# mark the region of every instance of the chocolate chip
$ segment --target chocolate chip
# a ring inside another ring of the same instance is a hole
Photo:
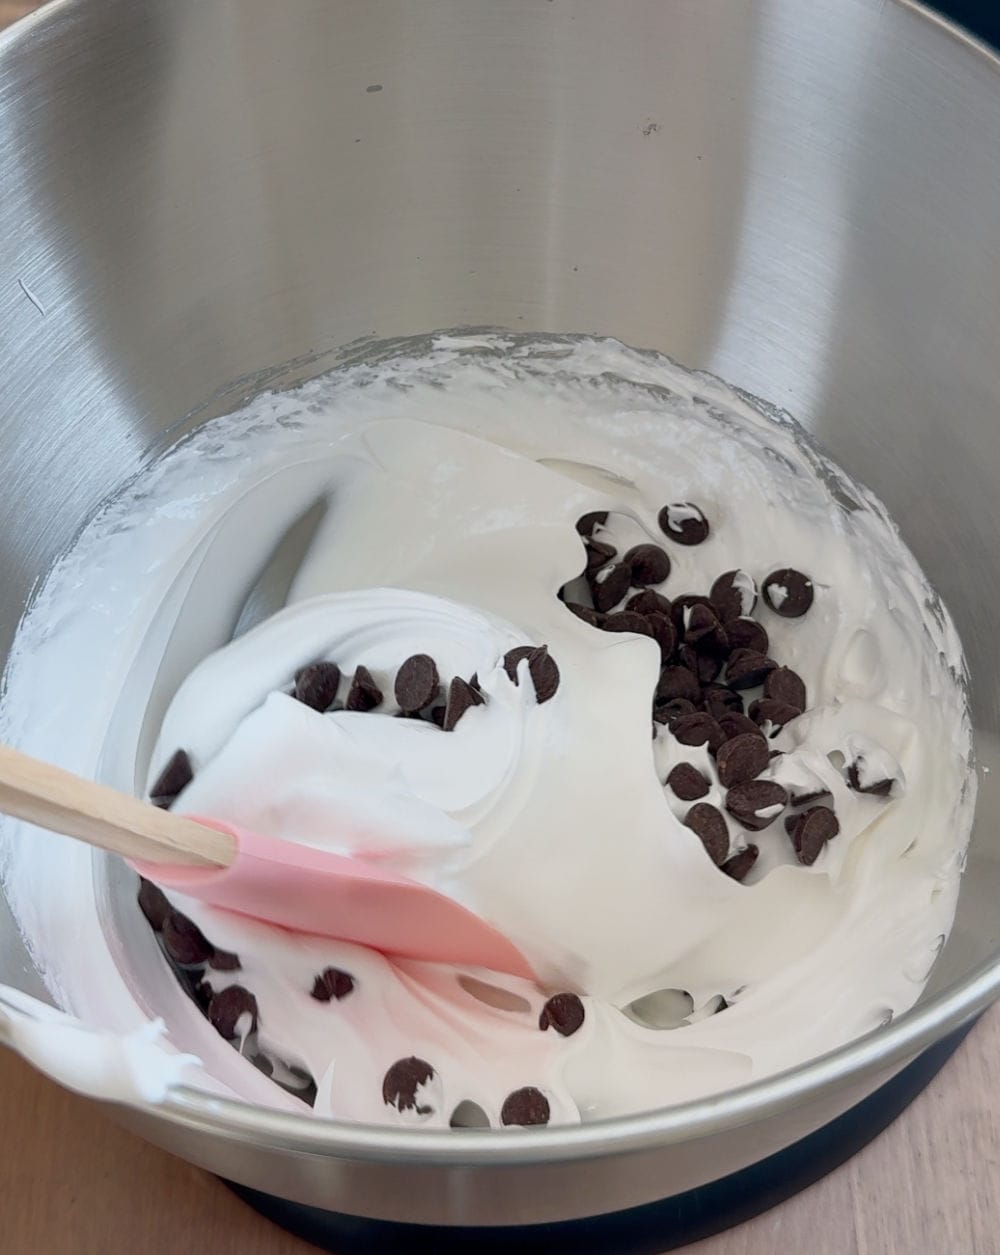
[[[521,646],[508,651],[503,660],[505,671],[513,683],[518,684],[518,665],[522,659],[527,658],[529,672],[535,691],[536,701],[541,704],[551,699],[557,691],[560,680],[559,668],[549,653],[546,645],[540,646]]]
[[[749,844],[746,848],[735,855],[721,865],[721,870],[736,881],[743,881],[756,862],[759,854],[759,848],[753,844]],[[725,1001],[719,1010],[725,1009]]]
[[[797,708],[770,698],[761,698],[751,703],[748,713],[750,718],[757,724],[766,730],[766,726],[770,725],[770,735],[774,734],[803,712]]]
[[[484,704],[484,699],[480,692],[474,689],[461,677],[456,676],[452,679],[448,693],[447,704],[444,710],[442,726],[444,731],[452,731],[466,711],[472,707]]]
[[[853,791],[868,795],[885,797],[890,794],[894,781],[890,779],[880,779],[862,787],[860,774],[861,762],[856,760],[850,763],[847,770],[848,784]]]
[[[654,710],[654,720],[661,724],[665,724],[672,729],[681,717],[695,712],[695,706],[690,700],[679,698],[674,698],[655,705]]]
[[[789,790],[790,796],[790,805],[794,807],[801,807],[816,802],[822,798],[831,797],[830,791],[826,788],[814,789],[801,793],[796,793],[795,786],[791,786]]]
[[[679,647],[676,652],[679,663],[695,674],[700,684],[707,684],[715,681],[722,669],[724,659],[710,651],[703,651],[693,646],[685,644]]]
[[[767,675],[764,682],[764,697],[798,708],[801,712],[805,710],[807,703],[806,687],[800,676],[788,667],[780,666]]]
[[[162,926],[162,936],[164,947],[170,958],[180,965],[191,965],[205,963],[213,952],[213,948],[192,920],[173,909],[165,919]]]
[[[726,628],[731,650],[749,649],[765,655],[769,652],[769,640],[767,632],[756,620],[742,617],[727,621]]]
[[[431,708],[429,714],[430,721],[437,727],[443,730],[445,722],[446,709],[445,705],[439,704]]]
[[[581,536],[589,537],[597,526],[603,526],[607,523],[608,515],[608,511],[593,511],[584,514],[577,521],[575,526],[577,531]]]
[[[682,698],[695,704],[700,700],[701,690],[697,677],[684,666],[667,666],[662,671],[655,692],[656,703],[661,704],[676,698]]]
[[[671,620],[668,615],[660,613],[649,613],[644,616],[649,626],[650,632],[660,649],[661,664],[666,664],[671,657],[676,647],[676,634]]]
[[[539,1028],[544,1031],[551,1027],[564,1037],[572,1036],[584,1024],[585,1012],[581,999],[574,993],[555,994],[547,1000],[540,1014],[539,1021]]]
[[[336,699],[341,677],[340,668],[335,662],[323,661],[304,666],[295,675],[294,680],[293,697],[319,713],[325,712],[332,706]]]
[[[727,789],[751,781],[767,768],[770,760],[768,744],[756,729],[753,733],[745,732],[725,741],[719,748],[716,761],[720,783]]]
[[[208,1008],[208,1017],[213,1026],[226,1040],[233,1040],[238,1035],[247,1036],[258,1028],[258,1006],[256,998],[243,986],[235,985],[223,990],[213,996]],[[239,1022],[247,1013],[251,1018],[250,1026],[241,1030]]]
[[[150,797],[154,805],[167,809],[183,789],[192,781],[194,773],[189,755],[184,749],[177,749],[171,757],[150,790]]]
[[[679,639],[685,639],[690,614],[696,605],[712,609],[711,604],[708,598],[699,594],[682,594],[672,601],[671,617]]]
[[[666,784],[679,799],[685,801],[694,801],[707,795],[710,789],[710,783],[706,778],[693,764],[683,762],[676,764],[667,777]]]
[[[617,551],[612,545],[599,541],[588,540],[585,544],[586,558],[586,573],[593,573],[605,566],[608,562],[616,556]]]
[[[600,575],[604,578],[598,579],[596,572],[588,575],[588,582],[595,609],[602,613],[612,610],[627,594],[631,585],[630,570],[624,563],[618,563],[602,568]]]
[[[238,954],[219,949],[215,949],[208,962],[210,968],[220,971],[233,971],[241,969],[241,963]]]
[[[757,603],[757,587],[751,576],[742,570],[736,569],[724,573],[715,580],[710,591],[710,599],[723,622],[751,615]]]
[[[698,801],[687,813],[683,823],[697,834],[713,862],[719,867],[726,860],[729,849],[729,837],[725,818],[714,805]]]
[[[432,1114],[433,1106],[418,1104],[417,1091],[435,1077],[434,1069],[425,1061],[415,1056],[411,1056],[399,1060],[392,1064],[385,1074],[382,1085],[382,1093],[384,1104],[395,1107],[397,1111],[414,1110],[420,1115]]]
[[[696,712],[679,718],[671,730],[675,738],[682,744],[693,746],[708,744],[710,751],[717,751],[725,742],[725,735],[716,721],[705,712]]]
[[[141,910],[154,931],[159,932],[172,909],[168,900],[161,890],[152,882],[144,878],[140,878],[137,900]]]
[[[764,581],[763,594],[768,605],[778,614],[783,617],[794,618],[800,617],[806,613],[812,604],[814,596],[813,584],[810,578],[794,568],[782,568],[771,573]]]
[[[658,522],[661,529],[670,539],[685,545],[696,545],[701,543],[708,537],[710,529],[708,522],[700,508],[690,502],[668,504],[661,509],[658,516]]]
[[[508,1095],[501,1108],[501,1123],[505,1126],[537,1126],[546,1125],[549,1121],[551,1112],[549,1102],[538,1088],[528,1086],[517,1090]]]
[[[810,866],[815,862],[826,843],[839,834],[840,826],[834,811],[824,806],[816,806],[797,816],[794,823],[790,828],[790,833],[797,858],[802,865]]]
[[[379,706],[383,700],[383,693],[375,681],[370,671],[364,666],[358,666],[355,671],[345,703],[345,710],[359,712],[367,712]]]
[[[695,645],[708,639],[716,641],[721,626],[715,611],[710,607],[700,604],[696,604],[690,608],[690,613],[685,616],[686,620],[684,639],[687,644]]]
[[[579,618],[590,625],[595,627],[599,626],[602,620],[602,616],[592,608],[581,603],[569,602],[564,603],[568,609]]]
[[[752,780],[732,787],[726,797],[726,808],[741,825],[752,831],[761,831],[771,824],[787,803],[787,793],[782,786],[772,781]]]
[[[730,687],[741,690],[761,685],[768,673],[776,668],[778,664],[768,657],[753,650],[741,649],[732,652],[727,662],[726,679]]]
[[[623,561],[629,566],[631,574],[631,583],[634,587],[641,588],[662,583],[668,578],[671,568],[670,558],[664,550],[655,544],[647,543],[634,546],[624,554]]]
[[[394,689],[396,701],[403,713],[414,714],[422,710],[434,700],[439,691],[440,682],[437,668],[433,659],[425,654],[416,654],[407,659],[400,668],[395,679]]]
[[[647,588],[631,596],[626,603],[625,609],[646,615],[655,614],[670,616],[672,609],[672,604],[670,600],[656,591]]]
[[[328,967],[315,977],[311,993],[311,997],[320,1002],[328,1002],[333,999],[340,1000],[350,994],[355,987],[355,981],[352,975],[345,971],[334,967]]]
[[[731,713],[743,715],[743,700],[740,694],[731,689],[727,686],[715,683],[710,683],[703,686],[702,694],[706,711],[721,723],[724,716]]]
[[[730,711],[718,717],[718,721],[728,740],[746,734],[755,735],[759,739],[763,739],[763,734],[758,726],[751,719],[741,712]]]
[[[647,617],[635,612],[625,610],[612,612],[605,616],[600,626],[602,630],[610,632],[627,632],[652,637],[653,630]]]

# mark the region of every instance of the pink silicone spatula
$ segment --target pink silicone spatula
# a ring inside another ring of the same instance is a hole
[[[456,901],[428,887],[360,860],[268,837],[208,819],[175,814],[0,745],[0,811],[125,857],[138,872],[156,883],[209,903],[286,929],[360,944],[397,956],[480,967],[533,979],[535,974],[524,955],[504,935]]]

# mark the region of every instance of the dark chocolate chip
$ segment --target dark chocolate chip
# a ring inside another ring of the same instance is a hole
[[[723,622],[751,615],[757,603],[757,587],[751,576],[742,570],[737,569],[726,572],[715,580],[710,591],[710,599]]]
[[[298,700],[320,714],[326,711],[335,703],[341,677],[340,668],[335,662],[321,661],[302,668],[295,674],[294,681],[293,696]]]
[[[551,1027],[564,1037],[572,1036],[584,1024],[585,1012],[582,1000],[574,993],[566,992],[554,995],[547,1000],[540,1014],[539,1021],[539,1028],[544,1031]]]
[[[684,666],[667,666],[662,671],[655,692],[655,699],[658,705],[681,697],[695,704],[700,701],[701,691],[698,678]]]
[[[802,807],[818,801],[822,798],[831,797],[830,791],[826,788],[814,789],[801,793],[796,793],[795,786],[791,786],[789,790],[790,796],[790,805],[794,807]]]
[[[708,538],[710,526],[701,509],[694,504],[685,502],[668,504],[661,509],[658,516],[658,522],[661,529],[670,539],[685,545],[698,545]]]
[[[542,1126],[548,1123],[551,1115],[550,1104],[540,1090],[529,1086],[517,1090],[508,1095],[501,1108],[501,1123],[505,1126]]]
[[[790,706],[796,707],[801,711],[806,710],[807,696],[805,684],[799,675],[788,667],[779,666],[765,677],[764,686],[764,696]]]
[[[528,670],[534,687],[537,703],[541,704],[551,699],[557,691],[560,680],[559,669],[554,659],[550,656],[546,645],[539,646],[521,646],[508,651],[504,657],[503,664],[507,675],[515,684],[519,683],[518,678],[518,665],[522,659],[528,658]]]
[[[170,958],[180,965],[191,965],[205,963],[213,952],[213,947],[207,940],[193,921],[176,910],[172,910],[165,919],[162,926],[162,938],[165,949]]]
[[[581,603],[571,602],[566,602],[566,607],[574,614],[585,622],[592,626],[599,626],[603,617],[594,609]]]
[[[395,697],[400,708],[404,713],[413,714],[422,710],[437,697],[440,685],[438,671],[434,660],[426,654],[417,654],[412,656],[403,663],[397,674],[394,687]]]
[[[766,655],[769,649],[769,639],[766,630],[754,619],[743,617],[730,620],[725,624],[731,650],[748,649]]]
[[[671,730],[674,736],[680,743],[691,746],[707,744],[710,750],[714,752],[722,746],[725,740],[725,735],[716,721],[705,712],[696,712],[679,718]]]
[[[208,961],[208,966],[217,971],[235,971],[241,969],[241,963],[238,954],[219,949],[215,949]]]
[[[383,1103],[395,1107],[397,1111],[414,1110],[420,1115],[428,1115],[434,1110],[431,1105],[418,1105],[417,1090],[435,1077],[434,1069],[425,1061],[415,1056],[411,1056],[399,1060],[392,1064],[385,1074],[382,1085]]]
[[[810,578],[798,570],[791,568],[783,568],[770,573],[763,583],[763,595],[768,605],[780,616],[790,618],[800,617],[806,613],[812,604],[814,596],[813,584]]]
[[[725,741],[719,748],[716,761],[720,783],[727,789],[754,779],[768,767],[770,760],[768,744],[756,729],[753,733],[745,732]]]
[[[706,778],[693,764],[683,762],[676,764],[667,777],[666,784],[679,799],[685,801],[695,801],[707,795],[710,789],[710,783]]]
[[[612,610],[627,594],[631,585],[629,568],[622,562],[602,568],[600,573],[603,578],[597,579],[597,573],[588,574],[588,582],[595,609],[601,613]]]
[[[856,761],[850,763],[847,770],[848,784],[853,791],[868,795],[883,797],[888,796],[892,789],[893,779],[881,779],[862,787],[860,775],[860,763]]]
[[[706,711],[721,723],[724,716],[733,713],[743,715],[743,700],[740,694],[727,686],[715,683],[710,683],[703,686],[703,698]]]
[[[634,587],[643,588],[664,582],[668,578],[671,568],[670,558],[664,550],[655,544],[645,543],[634,546],[624,554],[623,561],[629,566],[631,574],[631,583]]]
[[[730,687],[741,690],[755,687],[763,683],[768,673],[778,667],[776,662],[764,655],[748,649],[740,649],[732,652],[727,662],[726,679]]]
[[[575,526],[577,531],[581,536],[589,537],[597,526],[603,526],[607,523],[608,515],[608,511],[593,511],[584,514],[577,521]]]
[[[137,900],[141,910],[154,931],[159,932],[172,909],[168,900],[161,890],[152,882],[144,878],[140,878]]]
[[[429,714],[430,721],[437,727],[443,730],[444,728],[446,713],[446,706],[442,704],[438,704],[431,708]]]
[[[672,609],[672,604],[670,600],[658,592],[647,588],[631,596],[626,603],[625,609],[646,615],[655,614],[670,616]]]
[[[679,639],[684,640],[686,633],[690,614],[695,606],[702,606],[712,609],[709,599],[701,594],[683,594],[672,600],[671,617]]]
[[[625,610],[608,613],[603,619],[600,626],[602,630],[610,632],[627,632],[652,637],[653,630],[647,617],[635,612]]]
[[[675,698],[656,704],[654,711],[654,719],[657,723],[665,724],[672,729],[681,717],[695,712],[695,706],[689,699]]]
[[[383,700],[383,693],[375,681],[370,671],[364,666],[358,666],[355,671],[345,703],[345,710],[359,712],[368,712],[379,706]]]
[[[484,704],[484,697],[462,678],[457,676],[452,679],[449,687],[447,703],[444,713],[442,726],[444,731],[452,731],[465,712],[472,707]]]
[[[721,672],[723,664],[723,659],[711,652],[702,652],[693,646],[685,644],[678,647],[676,651],[677,661],[695,675],[700,685],[713,682]]]
[[[748,713],[750,718],[759,726],[770,725],[772,735],[801,714],[802,710],[770,698],[761,698],[751,703]]]
[[[689,809],[683,823],[697,834],[713,862],[719,867],[725,862],[729,851],[729,837],[725,818],[715,806],[700,801]]]
[[[194,773],[189,755],[184,749],[177,749],[168,761],[150,790],[150,797],[154,804],[167,809],[181,791],[192,781]]]
[[[686,620],[684,639],[687,644],[695,645],[707,639],[715,641],[721,627],[718,617],[712,607],[697,604],[691,607],[690,612],[685,616]]]
[[[759,854],[759,848],[753,844],[749,844],[746,848],[729,859],[721,865],[721,870],[736,881],[743,881],[756,862]],[[723,1001],[723,1006],[718,1009],[723,1010],[727,1004]]]
[[[258,1005],[255,996],[242,986],[233,985],[212,996],[208,1009],[208,1017],[213,1026],[226,1040],[232,1040],[238,1036],[247,1036],[258,1028]],[[250,1025],[241,1027],[238,1022],[246,1015],[250,1015]]]
[[[742,826],[752,831],[761,831],[770,825],[787,803],[787,793],[782,786],[772,781],[752,780],[735,786],[728,791],[725,807]],[[772,814],[760,814],[773,808],[779,808]]]
[[[806,866],[813,865],[826,843],[839,834],[840,826],[834,811],[824,806],[815,806],[797,816],[794,823],[790,828],[790,833],[798,861]]]
[[[725,733],[728,740],[746,734],[752,734],[763,740],[763,734],[758,726],[747,716],[741,712],[729,711],[718,718],[719,723]]]
[[[355,981],[352,975],[345,971],[334,967],[328,967],[315,977],[311,993],[311,997],[320,1002],[328,1002],[333,999],[340,1000],[350,994],[355,987]]]
[[[616,556],[617,551],[612,545],[599,541],[589,540],[585,543],[586,557],[586,572],[591,573],[595,572]]]
[[[645,615],[651,634],[659,646],[660,652],[661,664],[666,664],[672,656],[676,647],[676,634],[671,620],[668,615],[654,612]]]

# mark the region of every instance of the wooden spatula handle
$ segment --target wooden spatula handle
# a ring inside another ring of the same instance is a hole
[[[0,746],[0,812],[74,838],[130,859],[208,867],[229,867],[235,855],[235,841],[230,835],[154,807],[135,798],[33,758],[7,746]]]

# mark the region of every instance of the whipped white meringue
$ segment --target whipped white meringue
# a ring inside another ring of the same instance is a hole
[[[607,340],[447,335],[257,401],[200,429],[115,498],[53,572],[24,622],[8,668],[4,734],[31,752],[128,789],[145,791],[178,746],[189,751],[196,774],[176,806],[309,844],[375,857],[456,897],[506,932],[529,956],[543,983],[388,958],[349,945],[290,934],[170,895],[217,947],[239,954],[240,971],[206,973],[214,991],[239,983],[257,998],[260,1026],[247,1048],[315,1077],[317,1113],[375,1123],[500,1123],[505,1099],[523,1086],[542,1091],[554,1122],[597,1119],[710,1094],[789,1067],[872,1029],[916,1001],[953,917],[975,796],[961,648],[949,619],[877,500],[820,456],[788,420],[774,417],[718,381]],[[728,818],[732,854],[753,840],[761,856],[743,884],[722,874],[683,819],[689,807],[663,785],[676,762],[694,763],[711,782],[705,801],[722,807],[724,795],[708,748],[683,746],[662,726],[651,740],[650,703],[661,663],[654,640],[599,631],[573,615],[556,596],[584,567],[578,516],[609,511],[595,536],[622,551],[647,540],[664,546],[674,564],[663,594],[706,593],[717,576],[735,568],[756,580],[787,566],[811,576],[816,600],[799,620],[757,606],[775,657],[805,680],[810,708],[776,735],[768,778],[801,792],[828,791],[841,828],[810,867],[799,864],[781,820],[753,835]],[[131,900],[131,876],[59,837],[21,840],[14,824],[4,828],[4,883],[11,906],[58,1002],[89,1023],[123,1034],[162,1014],[175,1046],[203,1058],[202,1084],[258,1102],[302,1108],[223,1043],[174,984]],[[443,678],[477,675],[486,699],[448,732],[393,715],[392,675],[412,653],[431,654]],[[249,587],[290,523],[320,497],[328,510],[282,611],[227,645]],[[370,669],[389,699],[374,712],[316,712],[287,695],[295,670],[320,658]],[[538,704],[524,664],[516,685],[501,666],[508,649],[546,643],[562,677],[552,700]],[[661,506],[695,502],[712,527],[704,544],[678,545],[657,526]],[[434,1070],[413,1105],[386,1102],[382,1083],[391,1064],[416,1055]],[[561,989],[582,995],[585,1023],[569,1037],[537,1026],[547,995]],[[328,1003],[309,996],[316,976],[329,966],[351,973],[355,988]],[[844,772],[853,762],[863,788],[891,776],[888,798],[852,790]]]

